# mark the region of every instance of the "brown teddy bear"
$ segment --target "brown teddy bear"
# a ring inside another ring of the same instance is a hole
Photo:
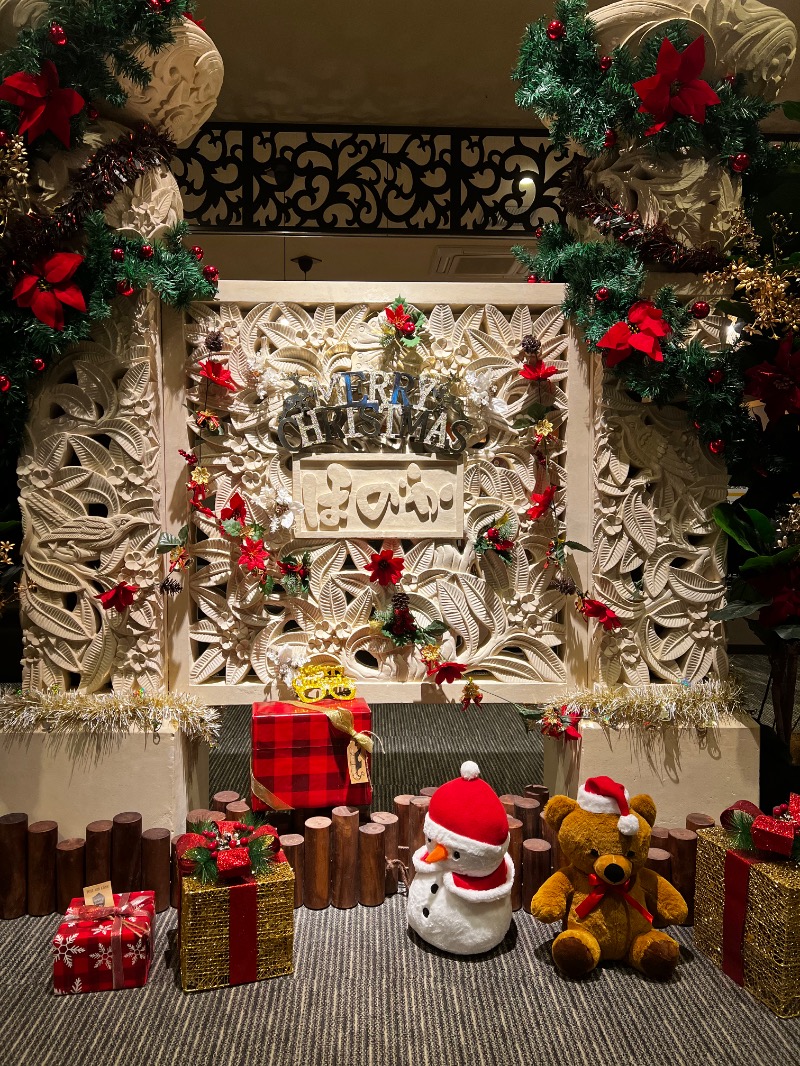
[[[654,918],[666,925],[683,923],[687,917],[687,905],[680,893],[660,875],[645,867],[656,810],[653,799],[644,793],[630,798],[625,787],[605,776],[588,779],[579,790],[577,801],[566,796],[554,796],[547,805],[543,815],[548,824],[558,831],[558,843],[567,864],[551,876],[532,897],[531,914],[545,923],[567,920],[564,929],[554,940],[551,953],[558,968],[566,977],[580,977],[592,971],[601,960],[623,960],[653,979],[668,979],[679,958],[679,944],[664,932],[653,928]]]

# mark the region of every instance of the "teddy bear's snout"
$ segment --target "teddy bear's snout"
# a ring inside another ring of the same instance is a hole
[[[594,870],[597,875],[608,883],[616,885],[628,880],[632,872],[632,867],[629,861],[622,856],[601,856],[595,864]]]

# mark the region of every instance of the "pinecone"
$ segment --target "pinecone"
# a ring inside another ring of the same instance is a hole
[[[558,591],[565,595],[572,595],[577,592],[577,585],[570,579],[562,575],[554,577],[552,583],[552,587]]]
[[[160,591],[164,594],[172,596],[176,595],[182,591],[182,583],[171,577],[166,577],[161,583],[159,587]]]
[[[522,338],[521,345],[522,352],[529,358],[538,355],[541,351],[541,342],[535,337],[531,335],[527,335]]]
[[[394,613],[409,611],[410,605],[409,597],[405,593],[399,592],[394,594],[392,601],[392,608]]]
[[[222,333],[218,330],[214,330],[207,334],[204,342],[206,350],[211,353],[218,353],[222,351],[224,343]]]

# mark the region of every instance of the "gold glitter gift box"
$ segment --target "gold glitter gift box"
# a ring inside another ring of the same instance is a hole
[[[204,885],[195,877],[183,876],[182,883],[179,936],[181,979],[183,991],[198,991],[261,980],[291,973],[293,969],[294,874],[286,860],[272,862],[265,872],[254,876],[244,883]]]
[[[760,861],[755,853],[730,852],[730,837],[724,829],[718,827],[698,832],[694,936],[696,947],[768,1008],[781,1017],[800,1016],[800,868],[789,862]]]

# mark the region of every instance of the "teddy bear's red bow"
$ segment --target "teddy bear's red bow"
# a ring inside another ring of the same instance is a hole
[[[588,896],[576,907],[576,914],[578,918],[583,919],[600,904],[606,894],[611,893],[625,900],[626,903],[640,913],[652,925],[653,917],[646,908],[629,894],[629,890],[631,883],[630,879],[620,884],[610,884],[594,874],[589,874],[589,883],[593,887]]]

